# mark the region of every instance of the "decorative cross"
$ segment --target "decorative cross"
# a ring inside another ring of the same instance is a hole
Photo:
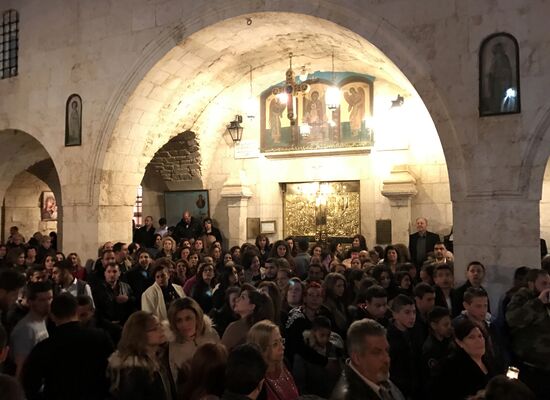
[[[305,83],[296,83],[294,71],[292,69],[292,58],[293,54],[291,52],[289,55],[290,63],[290,67],[286,72],[286,76],[285,85],[282,87],[277,87],[273,89],[272,93],[276,96],[283,93],[287,95],[287,100],[286,104],[287,112],[287,118],[289,119],[292,126],[296,125],[296,117],[294,113],[294,97],[301,93],[305,94],[309,90],[309,85]]]

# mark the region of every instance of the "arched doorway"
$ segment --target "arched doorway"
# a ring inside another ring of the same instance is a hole
[[[165,55],[156,50],[155,56],[159,61],[144,74],[127,101],[119,105],[123,109],[117,121],[101,161],[99,195],[100,206],[110,207],[114,202],[125,207],[123,212],[131,219],[131,210],[135,200],[135,188],[141,181],[145,168],[154,155],[169,139],[186,130],[194,130],[200,139],[203,176],[227,179],[227,174],[238,169],[219,164],[219,160],[229,156],[233,150],[222,138],[227,124],[239,110],[239,102],[250,94],[249,69],[253,69],[253,94],[257,97],[260,91],[282,80],[288,65],[288,52],[292,51],[296,63],[318,71],[331,71],[331,53],[335,52],[335,70],[355,72],[374,76],[386,86],[385,100],[375,101],[375,107],[379,104],[389,108],[390,101],[401,91],[407,96],[408,103],[414,105],[427,119],[431,134],[422,139],[421,131],[412,140],[423,143],[426,151],[433,146],[444,167],[431,175],[435,184],[443,176],[443,184],[438,189],[441,193],[447,189],[445,214],[451,215],[449,188],[447,171],[437,132],[418,92],[428,97],[438,118],[439,137],[446,136],[443,146],[455,147],[454,136],[443,105],[439,102],[429,76],[429,68],[421,63],[411,50],[402,46],[403,38],[386,27],[366,40],[367,32],[374,22],[365,18],[362,25],[345,28],[349,23],[333,15],[342,25],[312,16],[286,13],[259,13],[247,15],[252,22],[249,26],[245,17],[236,17],[207,26],[170,48],[165,47]],[[370,165],[383,170],[381,176],[390,172],[393,167],[423,158],[421,151],[403,153],[396,150],[391,157],[380,157],[380,164]],[[246,125],[247,130],[257,135],[260,126],[254,123]],[[405,74],[390,60],[392,55],[400,62]],[[439,226],[441,230],[449,228],[451,217],[445,217],[445,226]],[[462,161],[456,154],[452,161],[458,166]],[[344,163],[337,169],[344,170],[350,166]],[[410,138],[401,131],[401,137],[410,142]],[[414,213],[424,213],[421,206]],[[272,186],[267,192],[278,192]],[[373,202],[375,198],[369,197],[367,201]],[[370,185],[379,184],[373,180]]]
[[[0,182],[0,194],[3,200],[2,219],[2,233],[4,240],[8,239],[10,226],[17,226],[27,241],[36,231],[45,234],[55,231],[61,234],[62,230],[62,199],[60,182],[54,163],[42,144],[30,135],[20,130],[2,130],[0,134],[0,144],[6,157],[0,163],[0,171],[2,178]],[[57,242],[61,245],[61,239]]]

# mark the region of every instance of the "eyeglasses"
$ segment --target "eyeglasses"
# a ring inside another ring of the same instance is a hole
[[[274,348],[275,348],[281,345],[284,345],[285,343],[285,338],[281,338],[275,341],[270,345]]]

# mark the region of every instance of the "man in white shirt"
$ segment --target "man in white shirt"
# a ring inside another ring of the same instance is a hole
[[[62,262],[56,262],[53,267],[52,276],[55,285],[54,288],[54,292],[56,295],[67,292],[71,294],[75,297],[84,295],[89,297],[93,300],[92,292],[90,286],[84,281],[78,279],[73,275],[72,266],[63,260]]]
[[[29,308],[28,314],[18,322],[11,334],[10,341],[10,347],[11,357],[15,364],[16,369],[15,376],[19,378],[24,363],[34,346],[48,337],[48,332],[46,328],[46,320],[50,311],[50,305],[53,298],[52,285],[48,282],[39,282],[35,283],[30,283],[27,287],[27,300]]]

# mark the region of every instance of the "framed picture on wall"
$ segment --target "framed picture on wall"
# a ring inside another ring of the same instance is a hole
[[[521,109],[521,105],[519,71],[519,46],[517,40],[511,35],[507,33],[496,33],[485,38],[480,47],[479,60],[479,112],[481,117],[493,115],[520,113]]]
[[[80,146],[82,141],[82,98],[77,94],[73,94],[68,97],[66,104],[66,118],[65,141],[65,146]]]
[[[54,193],[50,191],[46,191],[41,194],[40,206],[41,210],[41,220],[46,221],[53,221],[57,220],[57,216],[58,214],[56,201]]]
[[[263,234],[267,234],[276,233],[276,222],[275,220],[271,220],[269,221],[261,221],[260,226],[260,233]]]
[[[165,209],[165,216],[167,220],[168,226],[175,226],[182,218],[182,216],[185,211],[190,211],[191,216],[202,222],[203,218],[210,217],[209,202],[209,194],[208,190],[192,190],[188,191],[180,191],[164,192]]]
[[[256,238],[260,233],[260,218],[247,218],[247,239],[256,239]]]

